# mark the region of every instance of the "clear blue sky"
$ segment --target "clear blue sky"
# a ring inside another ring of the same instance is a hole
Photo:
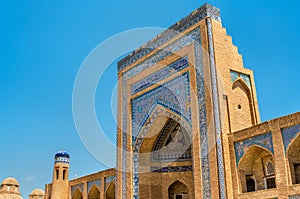
[[[0,165],[0,181],[9,176],[15,176],[21,184],[21,189],[24,199],[36,187],[44,188],[44,184],[51,182],[54,153],[62,148],[71,153],[71,179],[76,174],[80,176],[95,172],[105,168],[88,153],[80,141],[75,128],[72,115],[72,90],[77,71],[87,54],[102,41],[115,34],[129,29],[143,27],[160,27],[167,28],[203,4],[205,1],[164,0],[142,1],[133,0],[127,1],[99,1],[94,0],[86,1],[60,1],[56,0],[48,1],[2,1],[0,8],[1,29],[0,34],[0,135],[1,160]],[[220,8],[224,27],[233,38],[233,43],[239,47],[239,52],[243,55],[245,67],[254,70],[262,121],[299,111],[300,107],[299,55],[300,37],[300,17],[298,13],[299,3],[295,1],[285,2],[266,0],[262,1],[218,0],[208,2]],[[115,138],[115,124],[110,109],[110,98],[112,90],[116,82],[116,66],[112,66],[107,72],[100,88],[101,93],[97,92],[97,112],[99,119],[105,124],[104,129],[109,135],[110,139],[114,142]],[[114,152],[110,152],[113,157]]]

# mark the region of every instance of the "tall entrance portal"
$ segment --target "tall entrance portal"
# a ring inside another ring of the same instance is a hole
[[[244,68],[242,60],[226,31],[222,26],[219,9],[206,4],[201,7],[143,46],[126,57],[118,63],[119,89],[118,139],[117,143],[119,150],[117,157],[117,198],[155,199],[232,198],[232,192],[231,173],[225,171],[231,171],[227,133],[251,126],[259,122],[259,117],[252,71]]]

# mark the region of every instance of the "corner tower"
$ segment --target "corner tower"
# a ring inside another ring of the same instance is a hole
[[[55,154],[55,160],[53,174],[52,182],[51,195],[51,199],[68,199],[68,188],[69,182],[68,177],[69,171],[70,155],[65,151],[60,151]]]

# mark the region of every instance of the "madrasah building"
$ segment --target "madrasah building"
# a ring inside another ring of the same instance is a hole
[[[71,180],[68,179],[70,156],[66,151],[58,152],[55,156],[52,183],[46,185],[43,199],[194,199],[248,199],[252,198],[267,199],[300,199],[300,112],[264,122],[260,121],[253,71],[243,67],[242,57],[222,26],[219,9],[210,5],[205,4],[120,61],[118,65],[119,90],[118,109],[118,120],[117,143],[118,151],[116,156],[117,162],[116,167]],[[7,185],[1,184],[0,198]]]

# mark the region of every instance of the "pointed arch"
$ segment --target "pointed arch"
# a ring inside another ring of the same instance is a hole
[[[109,199],[115,199],[115,185],[113,181],[112,183],[110,183],[106,190],[105,196],[107,196],[104,198]]]
[[[88,194],[88,199],[100,199],[100,191],[96,185],[93,185]]]
[[[72,196],[72,199],[83,199],[83,195],[80,189],[78,188],[77,188]]]
[[[239,162],[238,165],[239,184],[243,193],[248,192],[262,190],[276,187],[275,181],[274,158],[272,153],[267,149],[255,144],[248,148],[244,155]]]
[[[161,123],[156,122],[158,118],[160,121],[164,117],[166,121],[169,118],[181,124],[187,131],[191,132],[191,127],[189,123],[186,119],[175,112],[158,104],[157,104],[146,121],[142,127],[140,132],[134,140],[136,140],[133,144],[134,148],[136,149],[140,147],[141,141],[143,138],[151,136],[153,134],[146,136],[146,134],[149,134],[149,129],[156,125],[158,125],[162,126]]]
[[[179,198],[182,199],[187,198],[188,194],[188,187],[183,183],[177,180],[178,181],[176,181],[169,186],[168,191],[168,196],[169,194],[168,198],[171,199],[175,199]]]
[[[143,127],[140,134],[139,134],[133,147],[134,155],[133,160],[133,164],[134,172],[149,172],[149,164],[146,164],[144,168],[142,165],[138,165],[140,159],[145,160],[149,159],[152,154],[152,150],[155,143],[158,138],[159,134],[169,120],[172,120],[179,124],[184,128],[188,135],[190,140],[192,140],[191,133],[191,128],[188,122],[183,118],[177,114],[159,105],[157,105]],[[142,147],[146,145],[148,147]]]
[[[289,145],[287,148],[287,152],[286,153],[290,168],[290,172],[291,180],[292,184],[300,184],[300,153],[299,155],[300,147],[300,134],[298,134],[295,138]]]
[[[233,129],[233,131],[240,130],[247,127],[251,126],[255,124],[254,112],[254,108],[253,103],[251,91],[250,89],[244,80],[240,78],[239,78],[234,81],[232,85],[231,102],[231,111],[234,116],[233,118],[240,118],[237,120],[233,121],[232,125]]]

